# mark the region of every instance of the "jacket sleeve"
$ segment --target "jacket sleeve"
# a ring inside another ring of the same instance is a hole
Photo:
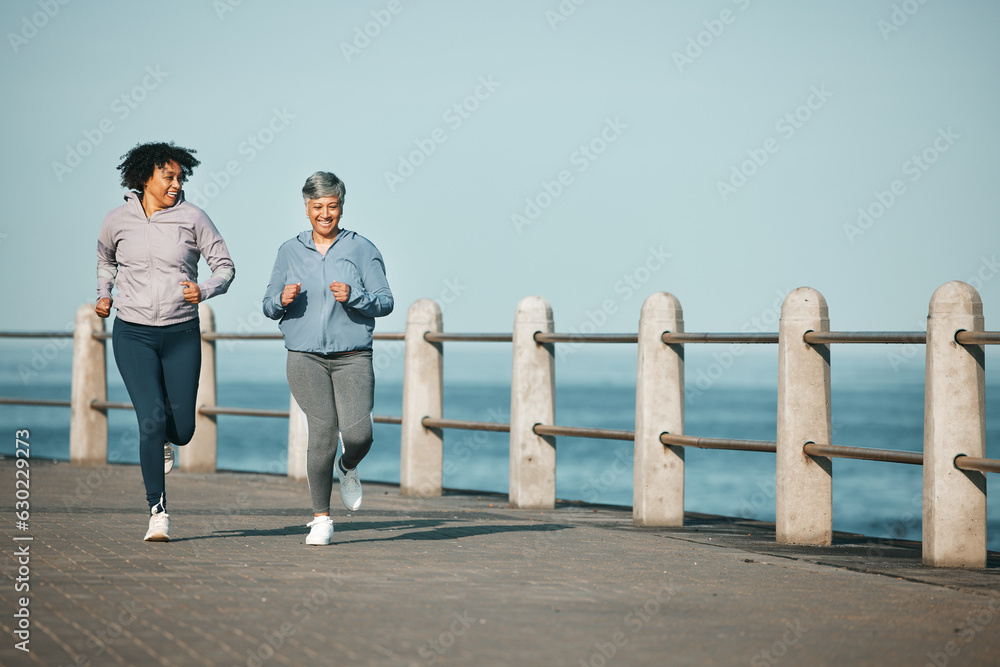
[[[284,316],[286,309],[281,304],[281,294],[285,285],[284,279],[285,273],[285,262],[283,257],[284,247],[282,246],[278,251],[272,270],[269,282],[266,289],[262,302],[263,313],[267,317],[274,320],[279,320]]]
[[[208,299],[226,293],[235,276],[235,267],[223,238],[209,218],[206,215],[202,222],[196,226],[197,232],[197,242],[199,250],[212,270],[211,276],[199,285],[203,298]]]
[[[381,317],[391,313],[394,306],[394,300],[387,279],[381,254],[374,247],[370,260],[358,267],[362,275],[363,286],[351,286],[351,290],[348,300],[345,305],[368,317]]]
[[[118,263],[112,229],[112,220],[113,212],[105,218],[100,232],[97,245],[97,300],[104,298],[112,298],[111,290],[113,289],[118,270]]]

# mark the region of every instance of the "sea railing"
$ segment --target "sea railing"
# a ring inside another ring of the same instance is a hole
[[[556,334],[551,307],[545,299],[533,295],[518,303],[512,334],[467,334],[443,332],[441,308],[431,299],[420,299],[409,307],[405,333],[375,334],[376,340],[405,340],[402,416],[374,415],[374,422],[401,425],[401,494],[430,497],[442,493],[443,429],[510,432],[509,500],[516,508],[547,509],[555,507],[555,437],[567,436],[634,441],[633,522],[645,526],[682,526],[684,510],[684,451],[686,447],[772,452],[776,453],[776,540],[781,543],[828,545],[832,543],[832,458],[844,458],[923,465],[923,563],[932,566],[982,568],[986,561],[986,472],[1000,472],[1000,460],[985,458],[985,345],[1000,343],[1000,332],[985,332],[981,297],[971,285],[955,281],[940,286],[930,300],[927,332],[831,332],[826,301],[815,289],[801,287],[784,297],[777,333],[687,333],[679,300],[667,292],[655,292],[643,302],[637,334]],[[854,343],[926,344],[924,439],[923,453],[832,445],[831,419],[830,345]],[[779,349],[777,436],[775,442],[691,436],[684,433],[684,345],[706,343],[777,344]],[[633,343],[638,345],[635,429],[631,431],[555,425],[555,345],[563,343]],[[0,398],[0,404],[71,406],[70,458],[73,463],[104,463],[107,459],[107,409],[131,409],[129,404],[107,402],[105,324],[88,305],[80,307],[75,320],[72,401]],[[513,349],[510,424],[443,419],[443,342],[511,342]],[[305,477],[306,434],[293,397],[288,411],[217,406],[215,392],[215,340],[280,340],[279,334],[231,334],[216,332],[211,308],[201,303],[202,361],[195,437],[179,459],[181,470],[215,471],[217,414],[289,418],[288,475],[300,479]],[[1,337],[57,337],[69,334],[0,333]]]

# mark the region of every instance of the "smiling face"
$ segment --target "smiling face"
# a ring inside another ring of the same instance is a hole
[[[153,175],[145,182],[143,190],[143,205],[148,217],[157,211],[173,206],[177,201],[183,182],[184,176],[180,166],[176,161],[170,161],[161,167],[155,168]]]
[[[325,243],[332,242],[339,233],[339,222],[342,215],[342,206],[338,197],[333,196],[307,200],[306,204],[307,214],[312,225],[314,242]]]

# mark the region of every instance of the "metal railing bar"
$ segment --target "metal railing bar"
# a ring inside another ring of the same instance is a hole
[[[446,341],[463,342],[512,342],[512,334],[496,333],[456,333],[434,332],[426,332],[423,337],[428,342],[442,342]]]
[[[843,343],[906,343],[926,344],[926,332],[807,332],[804,336],[804,341],[810,344]],[[678,333],[664,332],[661,337],[664,343],[757,343],[774,344],[778,342],[778,334],[774,332],[746,333],[710,333],[688,332]],[[592,343],[637,343],[637,334],[570,334],[537,332],[534,339],[540,343],[577,342]],[[424,339],[430,342],[456,341],[475,342],[512,342],[512,334],[497,333],[489,334],[436,332],[425,334]],[[281,333],[247,333],[206,332],[201,335],[206,340],[281,340]],[[956,334],[956,341],[962,344],[1000,344],[1000,331],[961,331]],[[0,332],[0,338],[73,338],[73,332]],[[374,340],[405,340],[405,334],[400,332],[373,333]],[[111,339],[111,331],[93,331],[93,337],[102,340]]]
[[[754,343],[777,344],[779,335],[775,332],[741,333],[719,333],[677,332],[665,332],[661,335],[661,339],[665,344],[681,343]]]
[[[911,343],[926,344],[926,332],[915,331],[909,332],[821,332],[811,331],[805,333],[803,337],[804,342],[811,344],[844,343],[888,343],[904,344]]]
[[[667,445],[715,449],[768,452],[772,453],[776,452],[776,442],[770,441],[744,440],[700,437],[675,434],[665,432],[660,435],[661,444]]]
[[[74,334],[71,332],[0,332],[0,338],[24,338],[28,339],[33,338],[73,338]]]
[[[284,338],[281,333],[247,333],[203,332],[201,337],[205,340],[280,340]],[[388,333],[373,333],[373,340],[405,340],[405,333],[398,333],[390,332]],[[97,339],[107,340],[111,338],[111,332],[106,332],[95,331],[91,335]],[[71,333],[68,337],[72,337]]]
[[[617,440],[630,441],[634,441],[635,436],[634,431],[611,429],[605,429],[582,427],[574,427],[551,425],[537,424],[533,426],[533,432],[539,435],[562,436]]]
[[[1000,460],[960,455],[955,458],[954,463],[957,468],[964,470],[971,470],[985,472],[993,472],[1000,473]]]
[[[401,332],[386,332],[384,333],[373,333],[373,340],[405,340],[405,333]]]
[[[288,418],[290,411],[220,406],[202,406],[198,410],[200,414],[209,415],[251,416],[262,417]],[[127,403],[119,403],[103,401],[92,401],[91,406],[94,410],[119,409],[134,410],[134,405]],[[401,424],[401,417],[378,415],[373,415],[374,423]],[[70,402],[66,402],[67,407]]]
[[[198,408],[199,413],[205,415],[226,415],[289,418],[289,410],[278,410],[264,409],[244,408],[217,406],[203,406]]]
[[[863,460],[889,462],[919,465],[923,465],[923,454],[919,452],[909,452],[903,451],[840,446],[828,444],[806,443],[803,447],[803,452],[808,455],[815,456],[856,459]]]
[[[536,332],[533,337],[536,342],[541,344],[558,343],[637,343],[638,339],[638,334],[582,334],[550,333]]]
[[[125,403],[101,401],[93,400],[90,405],[90,408],[100,410],[115,409],[134,410],[134,406],[129,403]]]
[[[966,330],[957,332],[954,339],[960,344],[966,345],[981,344],[1000,344],[1000,331],[985,331],[979,332]]]
[[[10,398],[0,397],[0,404],[9,405],[41,406],[56,407],[71,407],[71,402],[67,400],[45,399],[32,399]]]
[[[248,333],[244,334],[236,333],[214,332],[202,332],[202,338],[209,341],[216,340],[281,340],[284,336],[279,333]]]
[[[421,421],[422,425],[427,428],[448,428],[466,430],[471,430],[495,432],[510,432],[510,425],[506,423],[492,422],[484,422],[449,419],[425,417]]]

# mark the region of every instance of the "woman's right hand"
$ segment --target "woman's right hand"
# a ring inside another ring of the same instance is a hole
[[[112,302],[111,298],[103,298],[98,300],[97,304],[95,308],[95,312],[100,318],[109,318]]]
[[[286,285],[281,292],[281,298],[280,298],[282,307],[286,307],[291,304],[301,291],[301,283],[300,283]]]

